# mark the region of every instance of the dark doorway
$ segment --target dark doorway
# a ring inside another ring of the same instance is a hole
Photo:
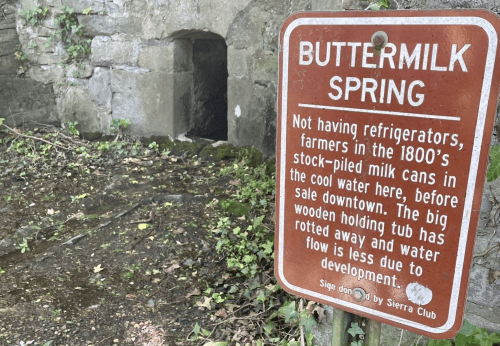
[[[227,140],[227,131],[228,127],[227,118],[227,79],[228,75],[227,66],[227,47],[224,40],[221,38],[193,39],[193,99],[191,111],[191,129],[187,135],[195,136],[217,140]]]

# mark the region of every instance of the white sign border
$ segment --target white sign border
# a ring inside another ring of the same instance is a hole
[[[297,292],[355,310],[363,312],[431,333],[443,333],[450,330],[455,322],[461,283],[469,227],[482,142],[496,55],[497,45],[497,34],[492,24],[482,17],[430,17],[309,17],[296,19],[287,26],[282,43],[282,72],[281,113],[280,164],[279,219],[278,275],[281,281],[290,289]],[[307,25],[355,26],[364,25],[424,25],[428,26],[437,25],[462,25],[477,26],[483,29],[488,37],[488,49],[479,108],[466,194],[460,237],[448,318],[445,324],[439,327],[432,327],[386,313],[348,302],[290,284],[285,278],[283,270],[284,246],[284,226],[286,168],[287,116],[288,97],[289,45],[290,36],[295,28]]]

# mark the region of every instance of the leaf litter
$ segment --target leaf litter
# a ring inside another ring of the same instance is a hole
[[[9,344],[60,345],[278,345],[297,345],[299,323],[309,329],[315,322],[308,317],[324,313],[320,307],[310,303],[303,312],[294,311],[295,299],[278,287],[273,276],[273,251],[274,189],[272,165],[259,161],[254,165],[251,149],[244,151],[242,156],[228,144],[222,159],[211,154],[203,155],[203,144],[195,143],[190,147],[164,139],[157,139],[161,145],[123,135],[115,142],[108,136],[93,141],[73,136],[57,128],[39,124],[29,129],[0,130],[0,331],[0,338]],[[241,212],[225,209],[243,204],[250,206]]]

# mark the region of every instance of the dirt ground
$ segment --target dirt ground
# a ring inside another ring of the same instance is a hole
[[[272,248],[274,195],[268,193],[253,201],[243,198],[245,189],[259,191],[259,186],[246,186],[244,180],[231,173],[248,164],[229,146],[222,155],[203,149],[206,144],[197,143],[173,145],[170,141],[142,141],[124,136],[88,140],[57,128],[39,125],[29,130],[0,128],[0,345],[203,345],[218,341],[244,345],[270,345],[297,338],[297,327],[286,323],[278,311],[289,296],[276,286],[273,274]],[[245,252],[245,264],[229,268],[227,262],[237,251],[227,245],[232,241],[241,245],[241,233],[249,240],[247,247],[251,249],[252,225],[261,237],[253,252]]]

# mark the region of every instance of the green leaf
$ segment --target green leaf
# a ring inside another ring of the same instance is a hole
[[[5,118],[0,118],[0,126],[4,125],[3,124],[3,120],[4,122]]]
[[[488,182],[490,182],[496,180],[500,175],[500,146],[496,146],[492,148],[491,147],[490,156],[491,162],[488,168],[486,177]]]
[[[200,327],[198,323],[195,323],[194,329],[193,330],[194,334],[198,335],[200,331],[201,328]]]
[[[351,323],[351,328],[348,329],[348,333],[352,336],[354,337],[357,335],[363,335],[366,333],[359,327],[358,323],[353,323],[355,322]]]
[[[280,308],[281,313],[285,316],[285,322],[287,322],[287,323],[291,320],[292,320],[296,319],[299,315],[296,309],[295,305],[295,301],[292,302]]]
[[[307,334],[306,339],[306,345],[309,346],[313,346],[312,342],[313,342],[314,335],[311,333],[312,334]]]
[[[4,274],[5,272],[0,266],[0,274]]]
[[[352,341],[350,345],[351,346],[364,346],[364,344],[362,340],[358,340],[360,341]]]
[[[81,12],[85,15],[87,15],[91,12],[92,8],[92,7],[87,8],[89,9],[85,9]]]
[[[149,224],[147,223],[142,223],[138,224],[138,226],[139,230],[143,230],[148,228],[149,226]]]
[[[268,298],[263,290],[260,290],[259,295],[257,298],[258,301],[265,302],[267,299]]]
[[[462,327],[459,333],[465,335],[463,336],[468,336],[472,335],[475,329],[475,326],[472,324],[466,319],[464,319]]]
[[[371,3],[368,7],[368,9],[374,10],[378,10],[376,11],[380,10],[381,6],[377,3]]]
[[[428,344],[427,346],[452,346],[452,344],[450,340],[431,340]]]
[[[275,327],[275,323],[272,321],[268,321],[268,323],[263,327],[266,334],[271,335]]]
[[[317,324],[313,317],[308,315],[304,312],[301,314],[300,325],[304,327],[306,335],[311,333],[312,331],[312,327]]]

